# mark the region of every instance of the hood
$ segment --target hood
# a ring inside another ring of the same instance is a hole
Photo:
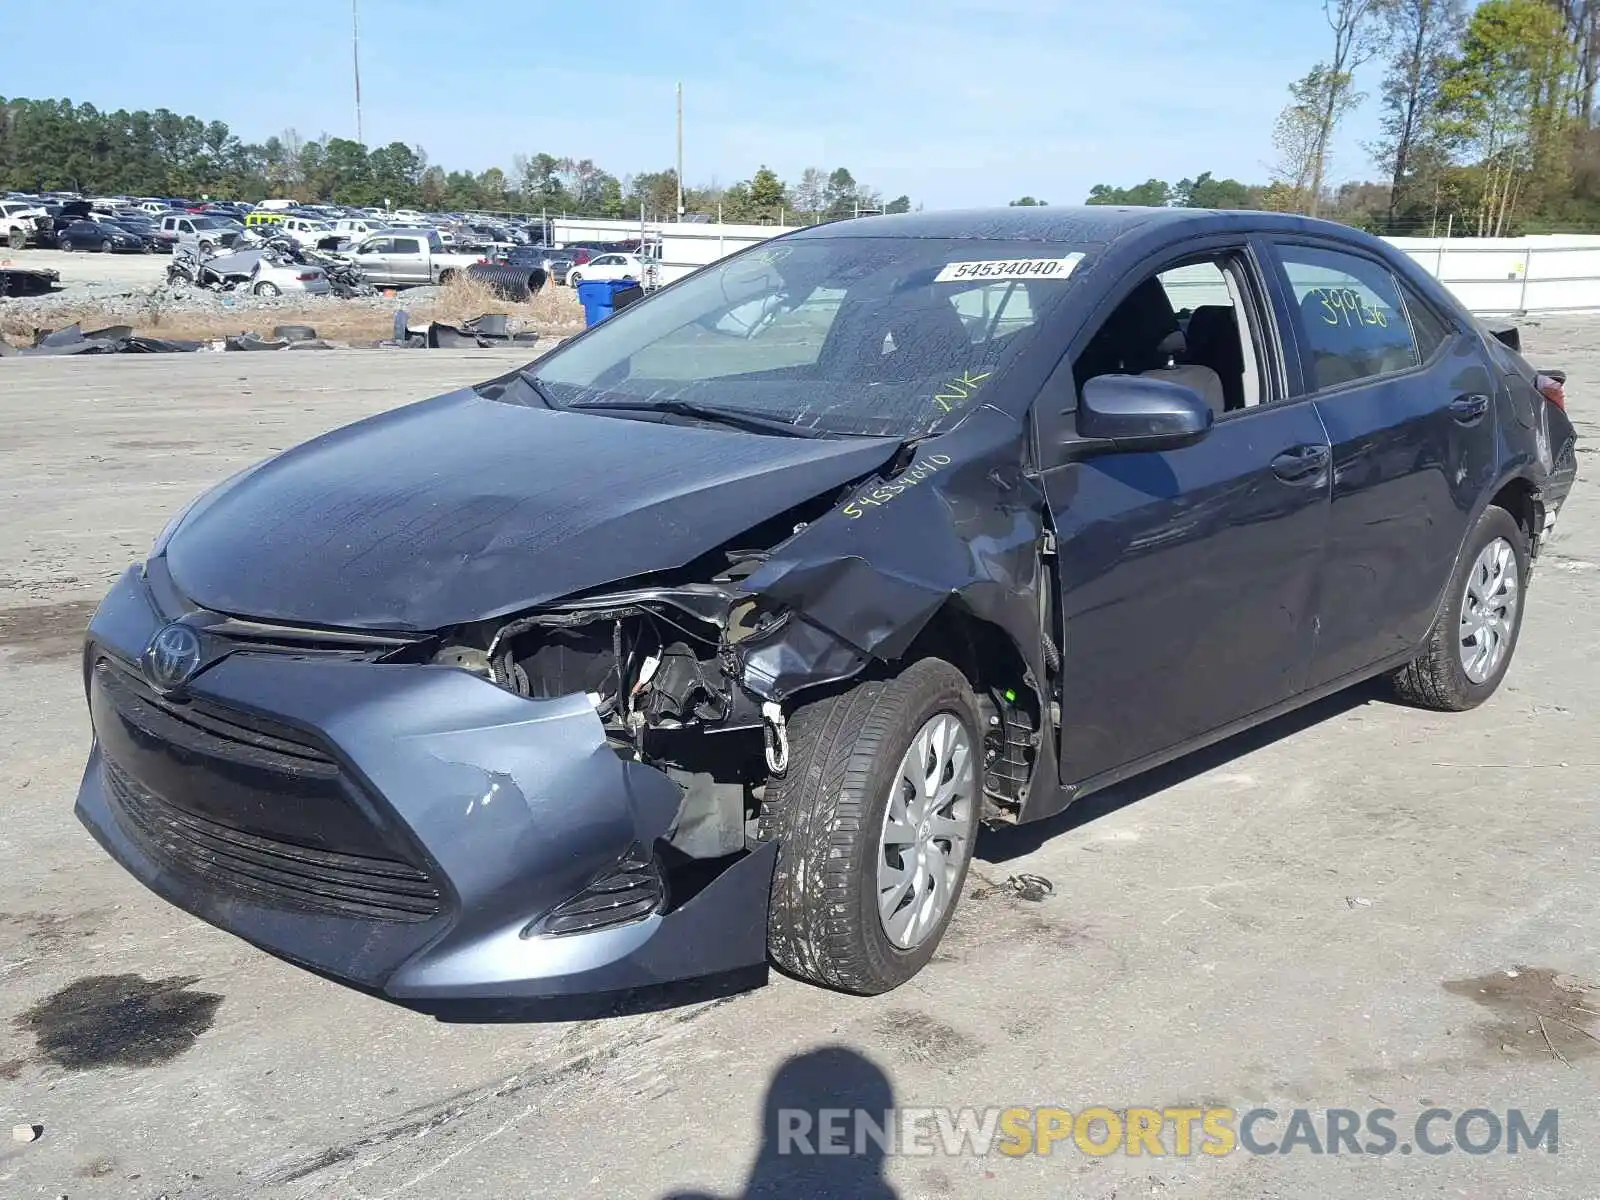
[[[220,488],[191,509],[165,543],[168,566],[180,590],[206,609],[244,617],[345,628],[427,630],[497,616],[649,572],[676,569],[767,518],[875,470],[898,448],[894,439],[802,439],[548,410],[489,400],[464,390],[367,419],[291,449]]]

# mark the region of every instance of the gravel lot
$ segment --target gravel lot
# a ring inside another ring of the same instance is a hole
[[[19,267],[54,269],[60,273],[61,290],[80,299],[155,285],[162,280],[171,257],[166,254],[138,254],[69,252],[45,249],[7,250],[0,247],[0,261]]]
[[[3,1197],[479,1197],[720,1195],[962,1197],[1595,1196],[1600,1154],[1600,1018],[1565,1005],[1576,981],[1600,981],[1596,724],[1600,721],[1600,499],[1582,477],[1534,582],[1517,660],[1501,694],[1477,712],[1449,717],[1398,708],[1370,688],[1343,695],[1076,807],[1058,821],[985,838],[957,923],[931,967],[899,992],[865,1001],[782,980],[734,998],[583,1022],[452,1026],[399,1010],[286,966],[156,900],[98,851],[70,811],[89,736],[75,654],[82,627],[105,585],[194,491],[254,458],[356,417],[506,369],[502,353],[326,354],[11,360],[0,364],[0,721],[13,732],[0,782],[0,1111],[45,1128],[38,1141],[0,1145]],[[1178,1106],[1395,1108],[1402,1134],[1422,1108],[1560,1110],[1559,1154],[1091,1156],[1062,1141],[1051,1156],[776,1159],[768,1108],[881,1105]],[[1537,360],[1565,367],[1588,463],[1599,432],[1600,325],[1576,319],[1527,330]],[[1034,904],[986,886],[1026,871],[1054,881],[1054,895]],[[149,1034],[137,1053],[115,1053],[119,1027],[135,1021]]]

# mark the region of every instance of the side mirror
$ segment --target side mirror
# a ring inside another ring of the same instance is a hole
[[[1170,381],[1125,375],[1106,375],[1092,378],[1083,385],[1077,416],[1077,430],[1081,438],[1107,443],[1103,449],[1115,451],[1146,451],[1176,449],[1197,442],[1211,429],[1214,418],[1211,406],[1196,390]]]

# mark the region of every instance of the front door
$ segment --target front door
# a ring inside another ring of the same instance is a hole
[[[1311,608],[1329,508],[1329,444],[1313,402],[1285,397],[1277,339],[1266,319],[1262,276],[1241,247],[1157,276],[1163,288],[1135,287],[1101,329],[1118,331],[1115,346],[1097,334],[1079,357],[1079,376],[1110,370],[1173,377],[1226,400],[1209,434],[1193,445],[1173,451],[1113,453],[1047,470],[1043,477],[1056,533],[1063,687],[1060,726],[1062,781],[1076,784],[1162,753],[1289,698],[1303,687],[1312,652]]]
[[[1458,328],[1378,260],[1312,243],[1282,243],[1277,248],[1307,391],[1330,435],[1333,455],[1333,486],[1327,550],[1318,590],[1319,629],[1310,685],[1332,683],[1417,647],[1426,635],[1478,501],[1498,471],[1494,408],[1497,390],[1474,334]]]

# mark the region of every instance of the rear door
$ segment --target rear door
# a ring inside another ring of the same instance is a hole
[[[424,253],[422,240],[415,237],[397,237],[392,240],[392,248],[390,254],[391,273],[396,283],[413,284],[426,284],[431,282],[429,260]]]
[[[1341,244],[1283,239],[1276,243],[1277,267],[1287,309],[1283,320],[1297,344],[1305,394],[1309,395],[1329,432],[1333,453],[1333,485],[1327,550],[1318,587],[1319,628],[1310,681],[1312,687],[1350,677],[1416,647],[1426,634],[1477,505],[1497,474],[1496,384],[1486,367],[1478,338],[1404,284],[1381,258]]]
[[[1218,416],[1210,432],[1196,444],[1172,451],[1111,453],[1045,470],[1043,478],[1057,537],[1057,587],[1064,683],[1059,731],[1063,782],[1080,783],[1166,755],[1289,698],[1303,688],[1312,655],[1313,597],[1328,515],[1330,453],[1326,433],[1310,399],[1290,395],[1256,250],[1243,241],[1220,245],[1208,263],[1188,259],[1157,265],[1167,313],[1204,302],[1238,332],[1242,400]],[[1125,297],[1078,356],[1078,375],[1135,370],[1164,334],[1163,321],[1151,321],[1152,281],[1129,278]],[[1101,345],[1106,331],[1137,327],[1149,345]],[[1041,420],[1041,460],[1049,463],[1047,422]]]

